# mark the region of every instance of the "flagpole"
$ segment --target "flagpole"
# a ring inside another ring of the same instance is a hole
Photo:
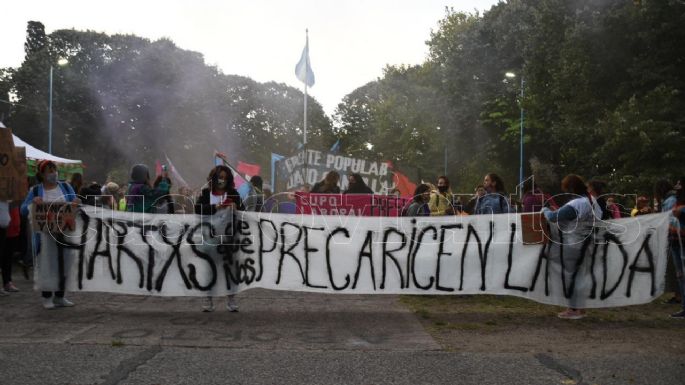
[[[305,158],[304,161],[304,184],[307,185],[308,183],[308,164],[307,141],[307,98],[308,100],[307,91],[307,83],[305,80],[304,91],[304,137],[303,141],[304,153]],[[308,59],[308,29],[306,29],[306,37],[307,57]],[[308,79],[309,73],[309,65],[306,65],[305,68],[306,74],[305,79]]]

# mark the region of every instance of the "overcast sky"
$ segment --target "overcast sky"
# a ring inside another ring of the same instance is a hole
[[[58,29],[92,30],[109,34],[128,33],[155,40],[164,37],[171,38],[180,48],[201,52],[208,64],[218,66],[224,73],[246,76],[260,82],[277,81],[301,88],[302,84],[295,78],[294,69],[305,43],[305,29],[309,28],[310,58],[317,83],[309,91],[323,106],[329,116],[344,96],[360,86],[381,76],[385,64],[418,64],[424,61],[428,52],[425,42],[445,14],[445,6],[464,11],[487,10],[498,0],[451,1],[447,0],[319,0],[181,1],[176,0],[156,1],[132,0],[102,1],[83,0],[69,1],[34,0],[30,1],[14,1],[3,5],[0,38],[0,67],[18,67],[22,62],[27,20],[41,21],[45,26],[47,34]]]

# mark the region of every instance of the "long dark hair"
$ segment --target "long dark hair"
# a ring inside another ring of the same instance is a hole
[[[222,165],[218,165],[211,171],[208,179],[209,183],[210,190],[213,190],[217,188],[219,175],[221,171],[225,171],[227,176],[226,179],[226,185],[225,190],[229,191],[235,189],[234,181],[234,177],[230,169],[226,166]]]
[[[348,176],[352,177],[355,181],[355,183],[349,185],[348,190],[347,188],[346,193],[362,193],[366,192],[367,186],[362,177],[359,173],[355,173]]]
[[[504,188],[504,183],[501,177],[498,175],[494,173],[489,173],[487,175],[491,181],[491,182],[495,182],[496,186],[495,192],[506,196],[506,192]]]
[[[421,184],[416,187],[416,188],[414,192],[414,195],[412,199],[413,201],[418,203],[422,203],[422,194],[426,192],[426,191],[430,191],[430,187],[426,184]]]

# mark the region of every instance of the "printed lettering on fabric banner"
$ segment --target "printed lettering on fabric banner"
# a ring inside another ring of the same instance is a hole
[[[386,195],[354,194],[313,194],[302,192],[296,192],[296,213],[322,215],[345,215],[368,216],[384,216],[395,217],[400,216],[404,207],[409,205],[412,199]]]
[[[117,293],[170,296],[195,296],[222,295],[252,288],[355,294],[484,294],[513,295],[548,304],[584,308],[622,306],[650,302],[662,293],[667,257],[668,214],[655,214],[591,224],[579,223],[570,231],[554,226],[547,230],[552,238],[541,244],[523,244],[520,215],[514,214],[442,217],[371,217],[347,215],[303,215],[221,211],[213,216],[144,214],[115,212],[85,206],[76,214],[76,230],[70,233],[41,233],[43,247],[37,257],[36,286],[38,290],[102,291]]]
[[[323,179],[328,171],[335,170],[341,175],[340,186],[341,190],[345,190],[348,186],[347,176],[356,173],[360,174],[366,183],[374,193],[381,194],[386,193],[394,187],[393,179],[387,163],[363,159],[354,158],[316,150],[308,149],[279,162],[277,178],[285,183],[281,184],[282,190],[290,190],[298,189],[307,184],[311,187],[317,182]]]
[[[35,231],[43,231],[53,233],[75,231],[75,213],[78,209],[70,203],[55,203],[45,202],[40,204],[34,204],[31,217],[32,229]]]

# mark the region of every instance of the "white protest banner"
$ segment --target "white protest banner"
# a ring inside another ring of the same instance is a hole
[[[71,234],[42,234],[43,245],[36,268],[36,285],[39,290],[101,291],[117,293],[170,296],[195,296],[222,295],[256,287],[271,289],[354,294],[491,294],[519,296],[543,303],[584,308],[622,306],[650,302],[662,293],[666,265],[668,214],[654,214],[599,223],[585,231],[565,232],[555,226],[550,229],[551,239],[543,244],[522,244],[520,215],[420,217],[369,217],[301,215],[236,212],[235,220],[228,209],[213,216],[140,214],[103,211],[94,207],[84,207],[76,216],[76,231]]]

